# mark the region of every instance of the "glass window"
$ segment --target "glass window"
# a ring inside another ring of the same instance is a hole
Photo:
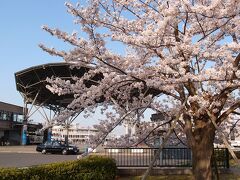
[[[16,122],[17,122],[18,118],[18,114],[15,114],[14,112],[13,117],[13,121]]]
[[[18,115],[17,118],[17,122],[23,122],[23,115]]]
[[[8,120],[11,121],[13,120],[13,113],[12,112],[8,112]]]
[[[3,118],[3,120],[7,120],[7,116],[6,112],[3,112],[2,120]]]
[[[60,145],[56,140],[54,143],[53,141],[53,146],[60,146]]]
[[[2,118],[3,114],[2,110],[1,112],[0,110],[0,120],[4,119]]]
[[[15,121],[16,121],[17,117],[17,114],[11,112],[5,111],[1,110],[3,111],[0,111],[0,120]]]
[[[46,147],[47,146],[51,146],[52,142],[45,142]]]

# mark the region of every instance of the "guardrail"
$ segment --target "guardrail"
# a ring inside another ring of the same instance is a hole
[[[157,152],[158,148],[105,148],[105,155],[107,156],[115,159],[118,167],[147,167],[150,163]],[[163,148],[163,149],[159,154],[157,159],[154,165],[156,167],[191,167],[192,165],[192,154],[191,149],[187,148]],[[216,160],[217,166],[223,168],[229,168],[229,154],[227,149],[225,148],[215,148],[214,151],[214,156]]]

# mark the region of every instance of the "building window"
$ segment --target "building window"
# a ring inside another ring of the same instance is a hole
[[[23,122],[23,115],[19,115],[18,113],[17,118],[17,122]]]
[[[7,116],[6,112],[3,112],[2,118],[3,120],[7,120]]]
[[[4,119],[3,118],[3,111],[0,111],[0,120]]]
[[[13,117],[13,121],[16,122],[18,121],[18,114],[15,114],[14,112]]]

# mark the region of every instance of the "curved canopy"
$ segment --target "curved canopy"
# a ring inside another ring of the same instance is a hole
[[[63,95],[59,96],[56,94],[54,94],[46,88],[46,85],[49,84],[45,79],[53,77],[58,77],[65,80],[70,80],[74,77],[82,77],[90,68],[86,67],[74,68],[70,68],[70,64],[66,63],[49,63],[28,68],[21,71],[15,73],[16,88],[24,97],[27,103],[31,103],[36,105],[48,107],[53,109],[59,107],[66,107],[74,99],[73,95]],[[101,79],[101,75],[97,75],[92,79],[99,80]],[[87,81],[86,84],[90,83],[89,85],[93,83]]]
[[[74,95],[72,94],[62,95],[54,94],[46,88],[46,85],[49,84],[45,79],[53,77],[58,77],[65,80],[72,80],[73,77],[81,78],[84,74],[90,70],[90,68],[81,66],[77,68],[71,68],[69,63],[49,63],[49,64],[45,64],[31,67],[15,73],[16,87],[19,92],[23,95],[26,102],[40,106],[44,106],[45,107],[53,109],[51,110],[62,108],[60,107],[66,108],[69,103],[73,101]],[[89,80],[87,80],[84,82],[87,88],[95,84],[103,78],[103,74],[97,74]],[[158,95],[161,92],[157,89],[151,88],[145,88],[145,95],[151,94],[154,96]],[[133,88],[131,93],[131,97],[135,97],[139,96],[139,91],[137,88]],[[103,97],[95,102],[103,102],[104,98]]]

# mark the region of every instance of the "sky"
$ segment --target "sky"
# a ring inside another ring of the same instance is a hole
[[[73,30],[73,17],[66,12],[66,8],[64,5],[65,0],[44,0],[38,1],[28,0],[16,1],[2,0],[0,6],[0,20],[1,24],[0,33],[0,57],[1,61],[0,80],[1,87],[0,90],[0,101],[11,103],[22,106],[23,100],[19,93],[17,92],[15,84],[14,73],[29,67],[41,64],[62,61],[60,58],[51,56],[49,55],[38,47],[38,43],[43,43],[50,47],[55,46],[60,47],[65,45],[41,29],[41,26],[46,24],[52,27],[57,27],[67,31]]]

